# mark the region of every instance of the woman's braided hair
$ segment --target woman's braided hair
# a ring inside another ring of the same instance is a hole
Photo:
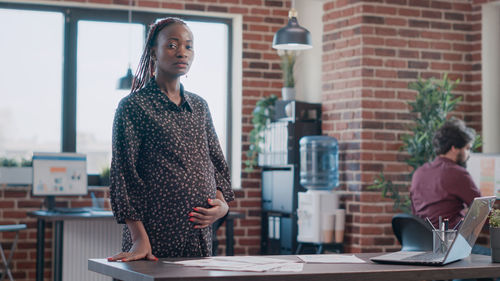
[[[169,17],[156,20],[155,23],[151,24],[142,55],[139,63],[133,83],[131,91],[132,92],[136,91],[142,88],[149,80],[153,76],[153,72],[155,67],[154,63],[151,58],[151,49],[156,45],[157,37],[158,33],[164,28],[173,24],[180,24],[187,25],[184,21],[178,18],[173,17]]]

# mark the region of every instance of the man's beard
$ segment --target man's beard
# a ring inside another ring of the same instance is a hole
[[[463,159],[465,158],[463,153],[459,153],[457,156],[456,163],[461,166],[465,168],[467,168],[467,162],[469,158],[469,156],[467,159]]]

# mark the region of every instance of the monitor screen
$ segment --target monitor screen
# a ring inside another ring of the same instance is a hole
[[[480,190],[482,196],[492,196],[494,195],[500,198],[500,154],[492,153],[471,153],[470,158],[467,162],[467,169],[476,185]]]
[[[77,195],[87,195],[87,189],[86,154],[73,153],[34,153],[32,161],[33,165],[33,187],[32,192],[34,196],[54,196]]]

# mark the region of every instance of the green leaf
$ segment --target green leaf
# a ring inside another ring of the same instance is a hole
[[[258,166],[258,156],[261,151],[261,145],[264,140],[263,133],[265,129],[267,124],[271,119],[274,114],[274,106],[277,99],[277,95],[271,95],[263,98],[256,102],[256,106],[252,112],[252,117],[251,121],[253,125],[253,129],[249,132],[249,143],[250,143],[248,151],[244,154],[248,157],[244,162],[245,166],[244,172],[254,172],[254,167]]]

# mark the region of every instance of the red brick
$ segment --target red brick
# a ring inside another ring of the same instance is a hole
[[[260,207],[261,205],[261,201],[259,200],[241,200],[238,202],[240,203],[240,207]]]
[[[258,238],[238,238],[238,243],[243,246],[247,246],[252,245],[256,246],[260,245],[260,239]]]
[[[432,68],[430,69],[441,70],[449,70],[451,69],[451,65],[449,63],[445,63],[431,62],[430,67]]]
[[[3,196],[6,198],[26,198],[27,196],[27,192],[23,191],[17,191],[9,190],[5,190]]]
[[[411,9],[401,8],[398,10],[398,14],[404,16],[418,17],[420,14],[420,10],[416,9]]]
[[[447,61],[461,61],[463,56],[461,55],[463,54],[451,53],[444,53],[443,55],[443,59]]]
[[[360,228],[360,234],[363,235],[379,235],[383,234],[383,229],[379,227],[369,227],[365,226]]]

